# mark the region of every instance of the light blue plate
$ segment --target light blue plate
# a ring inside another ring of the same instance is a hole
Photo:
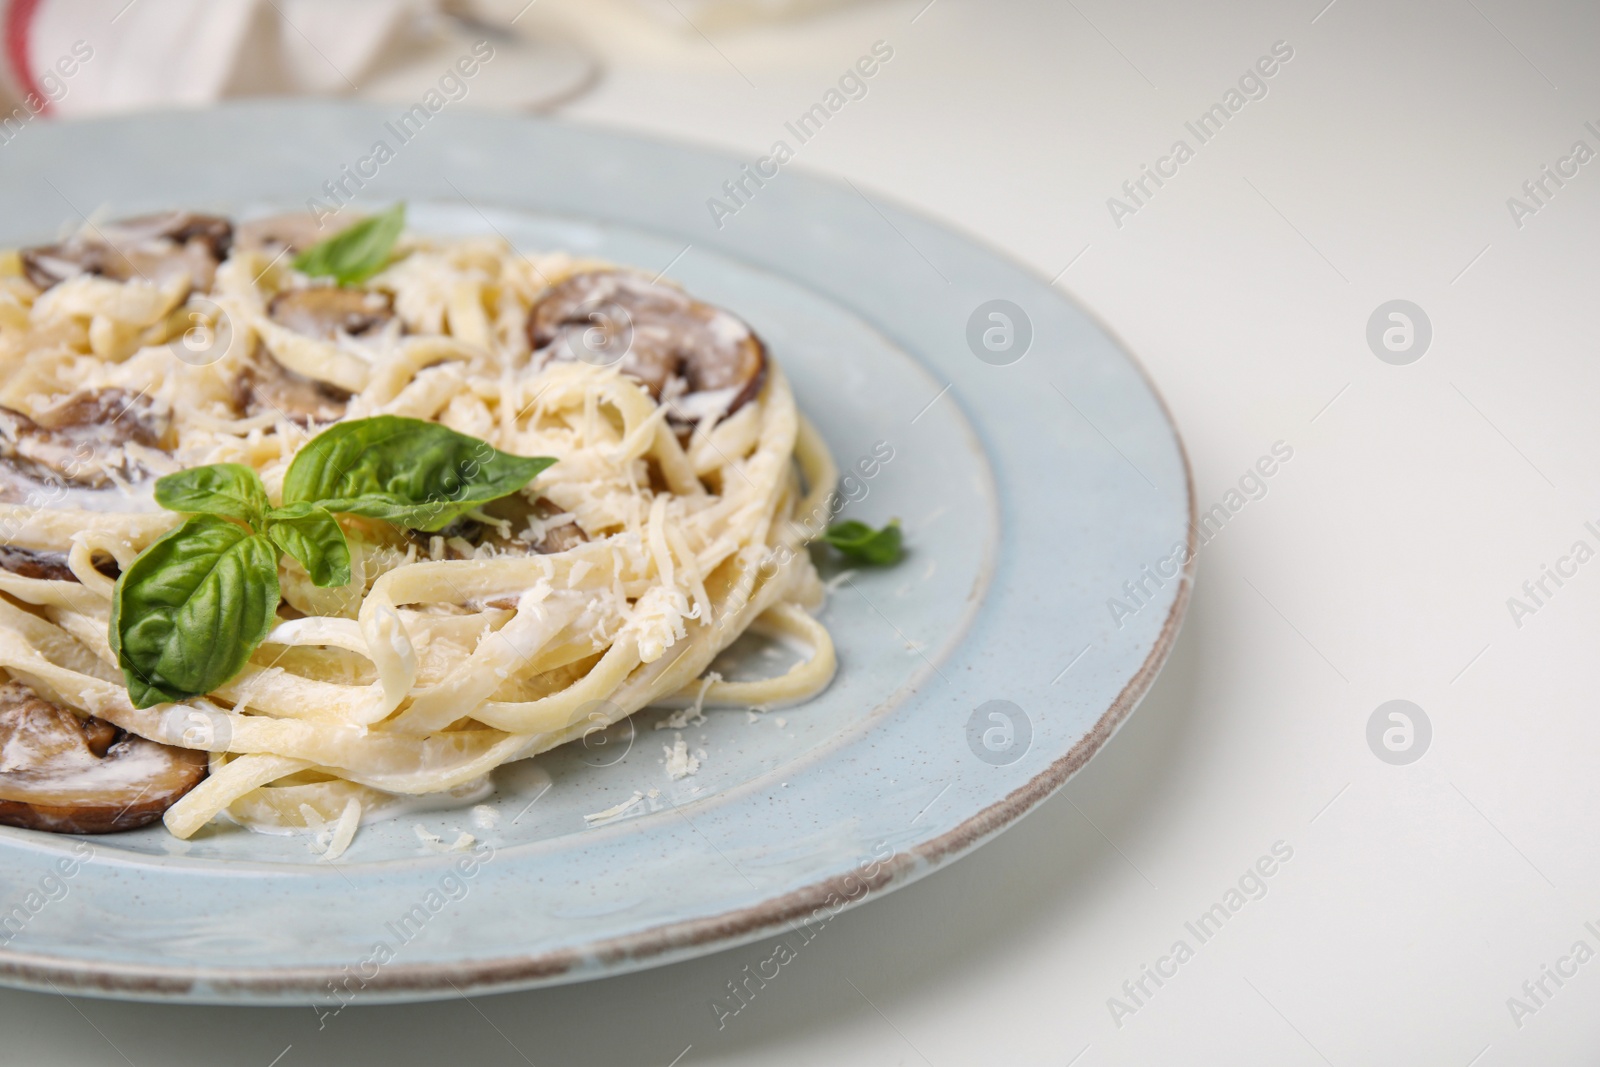
[[[31,831],[0,830],[0,983],[110,996],[207,1002],[319,1004],[417,999],[579,980],[668,962],[754,939],[902,886],[967,852],[1045,799],[1106,742],[1148,688],[1175,636],[1191,577],[1174,552],[1189,543],[1192,496],[1183,448],[1157,394],[1108,333],[1041,279],[967,238],[850,188],[787,169],[733,205],[721,187],[742,174],[739,160],[704,151],[542,121],[445,110],[414,141],[400,146],[380,108],[270,104],[81,124],[31,124],[4,152],[4,244],[47,238],[83,216],[185,206],[237,213],[303,205],[356,168],[380,139],[398,150],[359,193],[368,206],[406,198],[418,229],[503,235],[521,250],[563,248],[667,273],[693,292],[742,316],[763,336],[845,470],[855,470],[846,516],[904,523],[911,554],[895,568],[840,575],[824,617],[839,646],[839,678],[810,704],[760,715],[720,710],[680,732],[703,761],[694,777],[668,779],[660,712],[647,712],[599,739],[500,772],[488,830],[462,809],[426,812],[367,827],[337,865],[320,862],[300,839],[215,828],[184,844],[156,829],[80,842]],[[727,658],[728,672],[781,670],[788,652],[750,639]],[[474,858],[427,846],[416,826],[450,843],[465,831],[481,842]],[[622,818],[592,826],[583,817],[644,794]],[[740,209],[717,225],[706,203],[713,195]]]

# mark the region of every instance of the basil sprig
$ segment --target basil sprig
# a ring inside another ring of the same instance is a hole
[[[350,546],[333,513],[369,516],[423,531],[438,531],[475,507],[519,490],[555,461],[544,457],[518,457],[434,423],[388,415],[337,424],[311,440],[295,457],[285,477],[282,507],[273,507],[257,474],[240,464],[214,464],[159,478],[154,499],[165,508],[191,513],[184,523],[146,548],[115,583],[108,641],[121,666],[133,704],[140,708],[210,693],[237,675],[275,624],[279,599],[278,562],[283,552],[298,561],[318,587],[342,586],[352,581]]]
[[[829,526],[819,539],[829,544],[853,561],[874,565],[888,565],[898,562],[902,555],[902,535],[898,520],[893,520],[881,530],[876,530],[864,523],[854,519]]]
[[[393,247],[405,225],[405,204],[401,201],[385,211],[362,220],[301,252],[293,262],[294,268],[310,276],[330,276],[341,286],[359,284],[382,270],[388,263]]]

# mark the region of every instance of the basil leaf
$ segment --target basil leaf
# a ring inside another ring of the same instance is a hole
[[[852,560],[873,565],[886,565],[898,562],[902,555],[902,535],[898,520],[893,520],[881,530],[874,530],[866,524],[854,519],[829,526],[820,539],[831,545]]]
[[[403,229],[405,221],[405,204],[401,201],[386,211],[362,220],[335,235],[304,250],[293,261],[294,268],[310,276],[331,276],[341,285],[352,285],[362,282],[381,271],[387,264],[394,245]]]
[[[195,515],[147,548],[116,581],[109,631],[110,646],[123,670],[131,701],[140,708],[208,693],[235,677],[273,626],[279,598],[276,550],[264,536],[253,535],[235,523],[210,515]]]
[[[266,517],[266,534],[272,543],[299,562],[311,577],[314,585],[321,587],[343,586],[351,581],[351,556],[344,533],[333,516],[324,508],[306,502],[271,510]]]
[[[283,497],[286,505],[298,502],[319,503],[330,511],[377,518],[427,532],[440,530],[477,506],[518,491],[556,460],[545,457],[519,457],[501,451],[484,441],[427,421],[385,415],[332,425],[300,450],[284,478]]]
[[[270,505],[261,481],[255,471],[241,464],[222,463],[190,469],[162,477],[155,484],[154,499],[161,507],[178,512],[211,514],[240,519],[257,526]]]

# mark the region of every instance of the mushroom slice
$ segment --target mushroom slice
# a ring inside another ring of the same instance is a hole
[[[129,444],[153,450],[163,450],[170,435],[170,412],[158,402],[114,388],[74,394],[47,410],[28,415],[0,406],[0,502],[37,504],[41,495],[48,496],[50,487],[99,490],[114,487],[117,476],[128,482],[142,481],[149,472],[126,450]]]
[[[560,525],[546,528],[543,537],[533,545],[533,550],[540,554],[554,554],[566,551],[589,541],[588,537],[577,523],[570,520]]]
[[[331,341],[342,335],[357,337],[379,330],[394,318],[392,297],[385,292],[328,286],[284,290],[274,296],[268,306],[268,317],[286,328],[305,335]]]
[[[240,222],[236,228],[234,246],[237,250],[261,252],[271,257],[279,256],[285,252],[298,253],[321,241],[326,236],[316,218],[308,213],[294,212]]]
[[[549,522],[565,512],[543,496],[531,503],[519,492],[484,505],[478,510],[493,521],[487,522],[463,518],[436,534],[409,530],[410,535],[420,546],[429,547],[434,536],[444,537],[445,556],[449,559],[475,558],[473,550],[485,544],[506,555],[553,554],[566,551],[590,540],[579,525],[569,518],[553,526]]]
[[[81,435],[115,444],[135,443],[151,448],[161,448],[170,430],[170,413],[165,406],[141,394],[133,395],[115,387],[71,394],[60,402],[34,415],[34,421],[49,432],[71,435]]]
[[[47,580],[79,582],[77,575],[70,569],[67,553],[5,545],[0,545],[0,568],[22,577]],[[112,556],[101,554],[94,558],[94,568],[107,577],[114,579],[120,576],[120,566]]]
[[[588,537],[579,525],[570,518],[556,526],[549,522],[564,512],[545,497],[539,497],[531,507],[531,516],[538,521],[541,536],[531,544],[533,551],[540,554],[553,554],[563,552],[589,541]],[[513,497],[506,498],[505,505],[525,504],[525,498],[518,494]],[[486,514],[498,517],[494,505],[503,502],[494,502],[483,509]],[[532,525],[524,520],[523,527],[524,531],[531,531]],[[530,533],[524,533],[525,539]]]
[[[29,280],[43,290],[84,272],[124,282],[138,277],[160,286],[180,274],[187,274],[194,289],[210,291],[218,264],[227,256],[232,240],[232,223],[224,218],[181,211],[175,211],[121,220],[81,232],[60,243],[24,249],[21,254],[24,271]]]
[[[0,686],[0,824],[57,832],[93,834],[130,830],[153,822],[207,775],[207,753],[162,745],[121,731],[95,718],[84,719],[39,695],[27,685],[13,681]]]
[[[574,275],[551,288],[529,314],[528,337],[537,357],[544,360],[579,360],[599,365],[613,365],[641,382],[655,399],[667,405],[675,422],[694,422],[709,416],[730,414],[759,394],[767,369],[765,346],[746,324],[726,312],[696,300],[676,288],[621,271],[597,271]]]
[[[283,366],[262,345],[258,345],[255,358],[245,364],[233,382],[235,409],[247,416],[271,412],[301,426],[330,423],[343,417],[351,394],[334,386],[301,375]]]
[[[66,554],[28,549],[4,545],[0,547],[0,568],[25,578],[78,582],[77,578],[68,566]]]

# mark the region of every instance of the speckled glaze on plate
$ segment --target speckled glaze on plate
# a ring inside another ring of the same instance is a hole
[[[676,731],[652,710],[591,740],[497,773],[489,814],[427,809],[368,826],[336,866],[319,861],[301,840],[213,827],[185,844],[156,829],[79,841],[0,828],[0,983],[97,995],[196,1002],[318,1005],[422,999],[580,980],[708,953],[881,895],[961,856],[1044,800],[1105,743],[1149,687],[1175,636],[1191,583],[1173,551],[1190,543],[1192,496],[1184,450],[1154,389],[1109,334],[1042,279],[965,237],[861,192],[787,167],[717,223],[706,202],[743,171],[732,157],[566,124],[446,109],[413,142],[398,144],[382,107],[264,104],[78,124],[32,124],[4,150],[5,245],[46,238],[83,217],[181,206],[239,213],[329,200],[324,183],[341,181],[370,207],[405,198],[418,230],[501,235],[521,249],[560,247],[659,271],[748,320],[767,342],[851,481],[846,517],[903,520],[911,554],[891,570],[839,572],[824,617],[839,646],[839,678],[809,704],[760,714],[723,710]],[[782,669],[788,650],[749,638],[725,657],[727,673]],[[702,758],[698,774],[670,780],[662,752],[679,734]],[[475,857],[438,850],[466,832],[478,841]],[[980,305],[1009,301],[1010,336]],[[584,819],[638,795],[616,819]],[[380,139],[395,151],[381,166],[372,156]]]

